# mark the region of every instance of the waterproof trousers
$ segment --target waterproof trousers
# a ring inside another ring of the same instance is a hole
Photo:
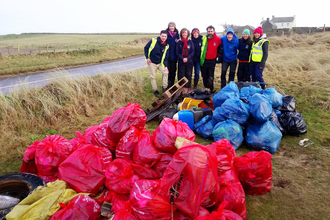
[[[201,66],[201,70],[202,74],[204,87],[210,89],[212,92],[214,89],[214,76],[216,61],[215,59],[211,60],[209,60],[205,59],[203,66]]]

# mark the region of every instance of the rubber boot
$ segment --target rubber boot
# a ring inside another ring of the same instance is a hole
[[[198,81],[199,80],[194,80],[194,84],[193,89],[197,89]]]

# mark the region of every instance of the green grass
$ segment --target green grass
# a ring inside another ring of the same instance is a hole
[[[8,47],[12,48],[11,53],[17,53],[17,45],[19,42],[20,52],[21,55],[0,56],[0,77],[4,77],[31,72],[40,71],[58,68],[78,66],[112,61],[134,56],[143,55],[143,48],[149,39],[157,35],[135,34],[118,35],[104,34],[22,34],[20,35],[10,35],[0,36],[0,53],[8,54]]]

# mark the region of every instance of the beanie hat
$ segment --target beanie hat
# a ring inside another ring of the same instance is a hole
[[[260,33],[261,36],[263,33],[262,27],[259,26],[259,27],[255,29],[253,33]]]
[[[234,35],[234,30],[233,29],[229,29],[228,28],[227,33],[226,35],[230,34]]]
[[[176,26],[175,22],[169,22],[168,27],[173,26],[176,28]]]
[[[194,34],[194,32],[197,32],[199,35],[200,32],[198,28],[194,28],[191,33]]]
[[[245,29],[242,34],[248,34],[250,37],[250,30],[249,29]]]

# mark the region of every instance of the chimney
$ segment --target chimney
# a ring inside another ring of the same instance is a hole
[[[264,21],[264,17],[262,17],[262,21]]]
[[[276,18],[274,17],[276,16],[272,15],[272,19]]]
[[[269,18],[267,18],[268,23],[269,22]]]

